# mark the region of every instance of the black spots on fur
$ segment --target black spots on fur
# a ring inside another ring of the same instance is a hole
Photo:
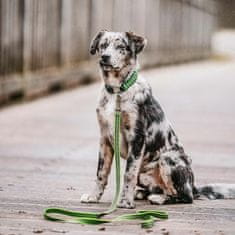
[[[171,175],[173,183],[177,191],[179,190],[180,191],[182,186],[187,182],[188,175],[187,168],[186,168],[182,166],[177,166],[179,167],[174,168],[172,171]]]
[[[152,130],[149,130],[147,133],[148,136],[152,136],[153,132]]]
[[[142,135],[138,135],[132,142],[131,144],[132,146],[132,151],[136,159],[138,159],[140,157],[141,149],[142,151],[144,141],[144,137]]]
[[[125,55],[126,54],[125,49],[120,49],[120,53],[123,55]]]
[[[164,113],[158,102],[156,101],[152,95],[153,94],[148,94],[143,104],[142,105],[143,112],[145,117],[147,121],[147,128],[154,122],[156,122],[158,124],[164,120]]]
[[[113,88],[109,85],[105,84],[105,89],[106,89],[108,93],[113,94],[114,93]]]
[[[157,131],[155,135],[152,139],[152,140],[147,143],[146,144],[146,152],[152,152],[152,153],[157,151],[164,147],[165,145],[165,138],[162,132],[161,131]]]
[[[168,142],[171,146],[172,144],[172,132],[170,130],[168,133]]]
[[[144,144],[145,135],[144,132],[144,124],[140,117],[136,122],[134,132],[135,134],[133,140],[131,142],[132,152],[134,156],[136,159],[140,157],[140,154]]]
[[[105,43],[100,44],[100,48],[102,49],[106,49],[109,45],[107,38],[104,42]]]
[[[116,45],[115,49],[119,51],[121,54],[125,55],[127,51],[126,48],[127,48],[127,44],[125,40],[123,39],[125,38],[118,38],[114,41],[116,41]]]
[[[174,145],[170,147],[171,152],[172,151],[176,151],[182,154],[184,154],[184,150],[183,147],[178,145],[179,144],[174,144]]]
[[[126,49],[128,46],[128,44],[124,38],[121,38],[121,41],[122,43],[125,47]]]
[[[131,52],[127,51],[125,58],[125,67],[128,67],[126,66],[131,65],[132,55],[131,57]]]
[[[148,158],[148,162],[152,162],[156,159],[154,159],[156,154],[154,153],[150,153]]]
[[[98,33],[97,34],[94,38],[91,43],[90,49],[90,53],[93,55],[95,54],[98,49],[98,47],[100,40],[104,34],[105,32],[105,30],[103,30]]]
[[[165,138],[162,132],[160,131],[158,131],[155,136],[155,146],[156,150],[158,150],[162,148],[165,144]]]
[[[103,96],[103,97],[100,101],[100,106],[103,107],[108,103],[108,99],[107,96]],[[97,113],[101,112],[100,111],[99,108],[96,109]]]
[[[170,166],[174,166],[177,164],[175,162],[172,158],[168,157],[163,158],[165,159],[166,163]]]
[[[147,168],[151,168],[152,170],[153,166],[153,163],[157,164],[155,166],[155,168],[158,163],[156,162],[158,162],[160,158],[160,154],[156,153],[157,152],[152,152],[152,153],[145,155],[144,165],[145,164]],[[146,148],[145,150],[145,154],[146,154]],[[147,164],[151,163],[150,164],[150,165]]]
[[[155,120],[159,123],[163,121],[164,117],[164,113],[158,102],[153,98],[153,105],[151,106],[153,110],[153,114],[154,112],[158,115],[154,118],[156,118]]]
[[[187,165],[190,165],[191,163],[188,156],[184,154],[182,154],[178,157]]]
[[[129,58],[133,58],[134,57],[135,58],[133,51],[132,51],[130,46],[127,46],[126,50],[127,50],[129,57]]]
[[[168,132],[167,138],[168,140],[169,145],[173,145],[177,142],[173,140],[176,140],[177,138],[173,130],[171,128]]]
[[[103,168],[104,164],[104,160],[101,156],[101,153],[99,153],[98,167],[97,170],[97,175],[99,178],[99,173]]]
[[[194,186],[193,187],[193,195],[194,199],[198,199],[200,196],[199,190]]]
[[[128,39],[129,43],[128,43],[132,49],[134,54],[136,55],[137,54],[141,52],[145,46],[146,42],[144,38],[140,36],[135,34],[132,32],[126,32],[126,35]]]
[[[132,166],[134,160],[132,156],[129,156],[126,163],[126,171],[128,172],[129,171],[131,166]]]
[[[224,195],[218,192],[215,192],[212,186],[205,186],[201,188],[200,187],[199,193],[205,196],[210,199],[224,199]]]
[[[178,145],[177,147],[178,143],[178,139],[173,129],[170,127],[167,134],[167,138],[168,142],[171,147],[176,146],[177,149]]]
[[[125,51],[127,52],[127,56],[126,61],[126,63],[128,59],[129,60],[133,58],[136,59],[136,56],[131,47],[133,45],[129,42],[130,43],[126,43],[126,42],[123,38],[122,41],[125,46]]]
[[[193,203],[193,198],[194,200],[193,196],[191,192],[187,193],[189,192],[184,192],[184,194],[181,194],[179,198],[179,202],[188,203]]]
[[[163,191],[160,187],[156,186],[157,187],[153,187],[151,191],[151,194],[163,194]]]
[[[193,186],[192,182],[193,176],[192,170],[188,167],[179,166],[177,167],[172,169],[171,176],[174,188],[176,189],[177,193],[178,200],[179,200],[185,203],[192,203],[193,199]]]
[[[132,203],[130,202],[125,199],[121,199],[120,203],[123,204],[125,204],[125,207],[129,208],[133,208],[134,207],[130,204]]]

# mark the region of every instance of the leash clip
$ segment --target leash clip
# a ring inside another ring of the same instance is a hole
[[[117,93],[116,98],[116,104],[115,111],[117,112],[121,112],[121,97],[120,93]]]

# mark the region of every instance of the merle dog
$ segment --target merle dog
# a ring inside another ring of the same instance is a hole
[[[154,97],[150,86],[142,76],[138,75],[137,81],[126,91],[121,93],[121,113],[122,117],[121,132],[121,156],[127,160],[124,178],[124,182],[119,207],[126,208],[134,208],[134,199],[143,199],[147,198],[151,203],[160,204],[181,202],[188,203],[192,203],[194,199],[200,195],[204,195],[211,199],[220,198],[234,198],[235,194],[234,186],[228,185],[212,185],[196,188],[194,184],[194,175],[191,166],[191,158],[186,154],[171,125],[158,102]],[[100,59],[99,63],[104,84],[99,101],[97,112],[101,136],[96,185],[95,190],[90,194],[84,194],[81,199],[82,202],[98,202],[103,194],[106,185],[114,154],[113,147],[114,120],[115,102],[115,93],[119,92],[120,86],[131,74],[134,70],[138,70],[137,56],[144,48],[146,44],[146,40],[142,37],[130,32],[115,32],[101,31],[96,35],[91,44],[90,53],[93,55],[98,52]]]

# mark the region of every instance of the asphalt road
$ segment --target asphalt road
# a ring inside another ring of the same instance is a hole
[[[40,233],[44,234],[182,234],[235,234],[235,200],[197,200],[193,205],[178,205],[154,206],[145,201],[137,203],[137,209],[162,209],[169,212],[169,219],[165,221],[159,221],[151,230],[144,230],[135,222],[130,222],[93,226],[85,226],[74,224],[65,224],[45,221],[42,216],[43,209],[50,206],[64,207],[76,210],[94,210],[107,208],[112,199],[113,187],[113,175],[110,179],[110,183],[100,204],[86,205],[79,202],[81,194],[89,192],[93,185],[96,171],[99,134],[98,129],[95,110],[100,84],[96,83],[92,85],[78,88],[31,102],[12,106],[0,110],[0,234],[19,235]],[[206,61],[190,64],[160,68],[142,72],[148,80],[185,148],[192,158],[197,184],[213,183],[218,182],[235,183],[235,61]],[[130,210],[118,210],[114,215],[126,212],[133,212]]]

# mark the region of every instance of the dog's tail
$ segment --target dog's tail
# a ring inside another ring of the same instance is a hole
[[[222,184],[217,183],[215,184],[210,184],[202,186],[196,188],[195,198],[197,198],[201,196],[204,196],[211,200],[216,199],[235,199],[235,184],[226,184],[220,183]]]

